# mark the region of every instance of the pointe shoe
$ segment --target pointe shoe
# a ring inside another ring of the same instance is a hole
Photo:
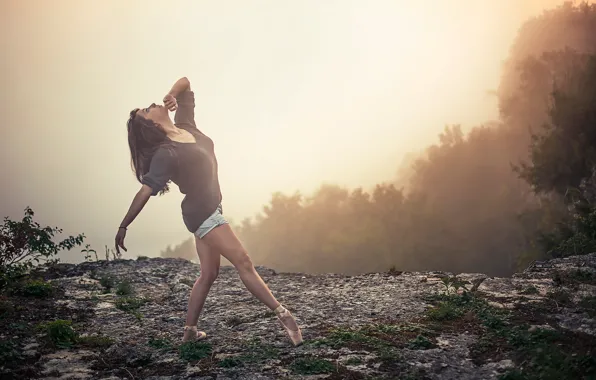
[[[198,341],[205,339],[206,339],[207,335],[206,333],[202,331],[198,331],[196,326],[185,326],[184,329],[184,333],[183,342],[187,342]],[[194,332],[194,335],[189,333]]]
[[[302,344],[303,340],[300,328],[293,330],[284,324],[283,319],[292,318],[295,322],[295,319],[289,310],[288,310],[281,305],[276,309],[274,311],[278,319],[284,328],[293,345],[298,346]]]

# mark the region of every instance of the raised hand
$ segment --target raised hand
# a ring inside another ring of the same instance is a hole
[[[177,103],[176,99],[173,95],[169,94],[167,94],[163,99],[164,105],[170,112],[176,111],[177,107]]]

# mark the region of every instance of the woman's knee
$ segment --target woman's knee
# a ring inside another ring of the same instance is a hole
[[[203,283],[211,284],[215,281],[218,276],[219,272],[219,268],[208,269],[204,270],[201,268],[200,276],[197,280],[198,282]]]
[[[240,248],[235,251],[231,256],[234,258],[231,262],[239,272],[245,272],[254,270],[254,266],[251,259],[245,249]]]

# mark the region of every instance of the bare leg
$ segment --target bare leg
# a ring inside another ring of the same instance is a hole
[[[219,272],[220,262],[220,254],[200,239],[196,237],[196,247],[200,262],[200,275],[193,287],[190,296],[186,321],[186,326],[196,326],[208,293]],[[192,339],[197,333],[191,330],[186,330],[184,336],[184,340]]]
[[[259,300],[273,311],[281,305],[272,294],[270,290],[258,273],[256,271],[252,262],[245,249],[240,242],[231,229],[229,225],[225,224],[215,228],[204,237],[203,241],[218,252],[232,263],[237,270],[242,281],[248,290]],[[291,315],[283,318],[282,323],[292,330],[298,330],[297,323]]]

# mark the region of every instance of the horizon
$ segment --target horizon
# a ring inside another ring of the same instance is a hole
[[[3,1],[2,21],[5,52],[2,120],[6,133],[2,143],[1,173],[7,180],[1,206],[2,216],[21,219],[25,207],[30,205],[40,223],[64,228],[65,234],[85,233],[88,243],[100,253],[112,244],[119,223],[140,185],[129,168],[129,154],[124,127],[130,109],[159,101],[179,77],[189,77],[196,97],[196,116],[198,127],[215,141],[226,216],[235,222],[256,215],[275,192],[309,194],[325,183],[351,188],[370,188],[381,182],[396,182],[401,160],[433,143],[446,124],[461,124],[464,131],[498,119],[497,98],[489,93],[499,85],[502,64],[522,23],[565,1],[483,2],[464,0],[457,2],[332,2],[233,2],[217,3],[177,1],[165,6],[153,0],[140,8],[117,0],[85,4],[71,0],[50,3],[38,1]],[[181,194],[174,185],[169,195],[153,198],[130,227],[127,239],[130,257],[157,255],[169,245],[174,246],[189,238],[180,214]],[[83,260],[83,254],[74,252],[61,256],[68,262]]]

